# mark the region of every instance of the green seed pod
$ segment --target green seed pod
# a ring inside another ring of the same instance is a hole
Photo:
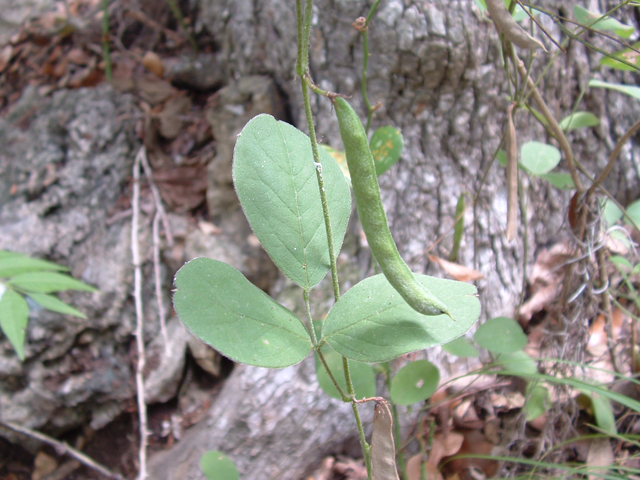
[[[382,205],[374,160],[370,150],[366,134],[358,116],[346,100],[341,97],[335,97],[335,108],[346,155],[359,217],[372,252],[388,281],[413,309],[425,315],[438,315],[445,314],[451,316],[447,307],[417,282],[408,266],[401,257],[389,229],[386,215]]]

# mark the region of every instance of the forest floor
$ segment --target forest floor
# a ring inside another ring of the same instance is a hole
[[[206,184],[202,184],[202,153],[213,138],[205,116],[208,97],[225,82],[215,71],[207,78],[193,79],[181,69],[182,58],[194,52],[190,40],[165,2],[142,2],[149,7],[142,10],[126,9],[116,1],[109,12],[109,56],[104,57],[101,4],[100,0],[71,0],[55,3],[55,9],[25,23],[0,47],[0,115],[5,115],[19,99],[26,85],[36,87],[42,95],[61,89],[90,88],[109,80],[116,89],[137,95],[141,114],[163,119],[149,128],[139,122],[139,135],[149,151],[152,165],[154,152],[166,158],[185,158],[180,169],[157,173],[162,195],[170,210],[195,216],[205,202]],[[440,479],[492,478],[498,471],[512,476],[528,470],[534,479],[553,465],[565,467],[566,478],[601,478],[607,467],[616,464],[636,472],[640,467],[637,438],[640,433],[639,414],[618,403],[611,403],[597,391],[553,384],[552,377],[573,378],[561,362],[552,361],[543,369],[548,376],[536,384],[519,376],[494,376],[453,396],[444,386],[431,398],[428,411],[410,433],[430,448],[426,469]],[[525,327],[526,339],[520,360],[528,365],[528,359],[552,356],[548,352],[566,349],[579,350],[590,373],[595,366],[601,370],[587,378],[611,386],[612,392],[640,402],[639,386],[631,382],[614,383],[611,343],[612,336],[625,373],[638,373],[635,324],[623,309],[613,309],[613,325],[606,325],[604,315],[594,315],[584,344],[575,344],[569,339],[550,347],[549,336],[559,329],[549,319],[555,297],[563,285],[570,248],[562,243],[540,250],[518,320]],[[106,479],[88,468],[78,468],[74,460],[60,460],[51,448],[35,456],[25,449],[0,439],[0,480]],[[136,427],[130,414],[123,414],[81,446],[85,453],[128,478],[135,478],[137,452]],[[170,419],[178,406],[171,402],[149,408],[150,450],[160,450],[172,444]],[[312,477],[316,480],[364,479],[362,464],[347,458],[329,458]],[[486,458],[505,445],[512,457],[534,461],[533,467]],[[407,479],[419,480],[423,454],[407,455]],[[220,381],[200,372],[197,380],[203,390],[214,394]],[[470,274],[443,264],[443,268],[454,278]],[[81,435],[72,431],[62,439],[72,443]],[[462,457],[451,460],[454,455],[477,455],[485,458]],[[198,420],[182,418],[183,426]]]

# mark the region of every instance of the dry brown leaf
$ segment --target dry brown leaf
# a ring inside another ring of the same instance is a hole
[[[34,462],[34,467],[33,471],[31,475],[32,480],[39,480],[45,477],[55,471],[58,466],[57,460],[43,451],[39,451],[36,456]]]
[[[163,137],[167,139],[172,140],[176,138],[182,129],[184,121],[178,118],[188,112],[191,106],[191,102],[189,98],[185,96],[179,95],[168,100],[164,105],[160,114],[160,132]]]
[[[432,467],[437,470],[437,466],[444,457],[451,456],[457,454],[460,450],[464,441],[464,437],[461,433],[453,432],[449,432],[446,436],[441,433],[434,434],[432,447],[427,461],[427,465]]]
[[[610,441],[608,438],[601,438],[597,439],[593,439],[590,445],[586,463],[589,468],[597,472],[597,474],[588,474],[588,480],[597,480],[602,478],[602,476],[607,474],[608,470],[603,468],[614,464],[615,460]]]
[[[165,69],[163,62],[159,55],[151,51],[147,51],[142,58],[142,65],[155,74],[158,78],[163,78]]]
[[[486,478],[491,478],[497,473],[498,467],[498,462],[494,460],[474,458],[454,458],[447,462],[447,464],[453,472],[458,473],[461,478],[469,478],[467,473],[470,469],[475,468],[479,470],[484,474]],[[486,439],[484,435],[478,430],[471,430],[464,433],[464,442],[458,454],[463,455],[471,454],[474,455],[491,455],[494,445]]]
[[[538,290],[522,305],[518,319],[521,323],[528,323],[531,319],[533,315],[543,310],[548,306],[553,304],[557,296],[560,286],[559,284],[555,283]]]
[[[422,455],[418,454],[410,458],[407,462],[406,469],[406,473],[408,480],[421,480],[421,473]],[[431,465],[427,463],[426,465],[427,475],[428,480],[443,480],[442,474],[439,472],[438,468]]]
[[[395,449],[392,425],[393,425],[393,418],[388,403],[385,401],[376,402],[374,411],[372,441],[371,439],[371,471],[373,480],[399,480],[395,460]]]
[[[7,67],[13,56],[14,49],[12,45],[5,45],[0,51],[0,73],[2,73]]]
[[[66,54],[68,61],[76,65],[80,65],[84,66],[90,64],[92,57],[83,49],[78,47],[74,47]]]
[[[438,263],[453,279],[464,282],[469,282],[484,278],[484,275],[478,271],[443,259],[429,254],[429,260]]]
[[[491,402],[495,408],[510,410],[516,408],[522,408],[525,403],[525,398],[520,392],[514,391],[503,395],[493,392],[490,393]]]

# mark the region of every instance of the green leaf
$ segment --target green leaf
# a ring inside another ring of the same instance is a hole
[[[440,377],[438,368],[427,360],[419,360],[410,363],[401,368],[394,377],[391,383],[390,390],[390,397],[392,402],[398,405],[411,405],[425,400],[435,393],[439,383]]]
[[[601,201],[601,207],[602,217],[605,221],[608,227],[615,225],[623,216],[623,212],[614,202],[607,198],[603,198]]]
[[[626,209],[627,214],[636,224],[640,225],[640,200],[636,200],[627,206]],[[628,218],[624,217],[624,222],[628,224],[628,225],[632,225]]]
[[[351,178],[349,170],[345,152],[341,150],[337,150],[330,146],[325,144],[318,144],[323,148],[324,148],[339,166],[350,188],[351,188]]]
[[[611,17],[602,15],[598,13],[589,11],[578,5],[574,5],[574,14],[578,22],[584,26],[595,28],[606,31],[612,31],[624,38],[629,38],[634,32],[634,27],[626,25]]]
[[[84,314],[70,305],[60,300],[54,296],[42,293],[29,293],[28,296],[44,308],[54,312],[73,315],[80,318],[87,318]]]
[[[497,160],[502,167],[506,167],[507,163],[507,159],[506,152],[505,150],[499,150],[499,151],[496,157],[498,159]]]
[[[209,480],[240,480],[239,472],[234,464],[226,455],[219,451],[207,451],[202,456],[200,460],[200,467],[205,476]]]
[[[453,244],[451,252],[448,259],[452,262],[456,262],[462,238],[464,225],[465,197],[464,191],[460,196],[457,203],[456,207],[455,216],[456,222],[454,226]]]
[[[18,274],[22,273],[46,270],[61,271],[68,271],[68,268],[48,261],[38,259],[34,259],[22,254],[6,251],[0,251],[0,278],[8,278]]]
[[[640,47],[640,42],[632,44],[633,49],[627,48],[621,50],[613,53],[614,58],[608,57],[603,57],[600,61],[600,65],[623,71],[636,71],[640,70],[640,55],[636,52]],[[616,60],[616,58],[623,59],[626,63]],[[630,63],[636,66],[635,68],[627,64]]]
[[[537,373],[537,365],[534,359],[533,359],[523,351],[520,350],[512,353],[505,353],[498,355],[497,362],[501,364],[508,373],[510,375],[525,377]]]
[[[564,190],[573,190],[575,187],[572,179],[570,173],[560,172],[550,172],[545,174],[540,175],[539,177],[547,181],[556,188]]]
[[[502,353],[512,353],[521,350],[526,346],[527,338],[519,324],[515,320],[505,317],[495,317],[487,321],[478,328],[474,336],[474,341],[483,348],[493,353],[499,354]]]
[[[232,360],[245,364],[271,368],[281,368],[299,363],[306,357],[312,346],[306,329],[295,315],[252,284],[238,271],[228,264],[207,258],[198,258],[189,262],[178,271],[175,278],[174,308],[182,321],[196,336]]]
[[[320,196],[309,138],[299,130],[266,114],[261,114],[249,121],[238,137],[234,152],[233,175],[235,187],[241,204],[253,230],[276,265],[292,280],[303,288],[308,289],[320,282],[330,268],[326,231]],[[323,149],[319,149],[320,159],[333,235],[333,241],[336,257],[340,250],[351,211],[351,195],[343,174],[333,158]]]
[[[377,177],[381,175],[387,171],[398,162],[402,152],[404,143],[401,132],[396,128],[389,126],[384,126],[375,130],[370,141],[370,147],[375,163]]]
[[[0,283],[0,326],[3,332],[10,342],[21,360],[25,358],[24,354],[25,332],[28,321],[29,308],[26,302],[22,296]]]
[[[582,394],[590,401],[596,423],[599,428],[611,435],[617,435],[617,430],[615,416],[609,399],[594,391],[581,390]],[[605,387],[601,387],[600,388],[605,389]]]
[[[623,93],[632,97],[640,100],[640,87],[618,84],[613,84],[593,79],[588,82],[588,87],[605,88],[617,91]]]
[[[520,165],[531,174],[538,176],[550,172],[560,161],[561,155],[558,149],[550,145],[535,141],[531,141],[524,144],[521,149],[520,158],[521,156]]]
[[[446,344],[442,347],[444,351],[453,355],[460,357],[478,357],[479,353],[477,349],[466,337],[462,336]]]
[[[357,399],[373,397],[376,395],[376,382],[374,370],[371,366],[365,363],[350,361],[350,372],[355,393]],[[344,376],[344,371],[342,357],[339,353],[325,346],[322,350],[326,361],[341,389],[346,393],[347,391],[346,382]],[[333,398],[342,399],[339,394],[316,353],[316,369],[317,379],[320,386],[325,393]]]
[[[17,275],[11,278],[7,283],[12,286],[27,292],[42,293],[49,293],[70,290],[93,292],[97,290],[96,288],[86,284],[67,275],[55,272],[30,272]]]
[[[596,126],[600,123],[598,118],[593,114],[589,112],[578,111],[573,114],[566,117],[559,122],[559,126],[566,131],[582,128]]]
[[[609,260],[623,273],[626,274],[630,273],[633,269],[633,267],[629,260],[621,256],[615,255],[611,256]]]
[[[549,392],[546,387],[536,382],[527,384],[526,397],[526,402],[523,409],[526,415],[527,422],[528,421],[534,420],[547,412],[551,403]]]
[[[415,274],[416,280],[426,288],[449,308],[455,322],[445,315],[433,316],[422,315],[411,308],[394,289],[382,274],[365,279],[346,292],[334,306],[326,318],[323,330],[323,337],[336,351],[350,359],[370,363],[382,362],[390,360],[407,353],[449,342],[466,333],[477,320],[480,313],[480,305],[475,286],[460,282]]]

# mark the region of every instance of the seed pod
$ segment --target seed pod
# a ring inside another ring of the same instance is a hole
[[[485,0],[488,12],[497,30],[504,35],[507,40],[524,49],[533,50],[542,49],[546,52],[546,49],[542,43],[530,35],[515,21],[502,0]]]
[[[372,480],[398,480],[398,476],[395,459],[395,449],[393,433],[393,418],[388,403],[383,400],[376,403],[374,410],[373,428],[371,446]]]
[[[445,314],[451,317],[448,308],[425,288],[417,282],[408,266],[401,257],[389,229],[387,218],[382,205],[374,160],[370,150],[366,134],[358,115],[343,97],[335,97],[335,108],[346,155],[359,217],[371,250],[388,281],[413,309],[425,315],[438,315]]]

